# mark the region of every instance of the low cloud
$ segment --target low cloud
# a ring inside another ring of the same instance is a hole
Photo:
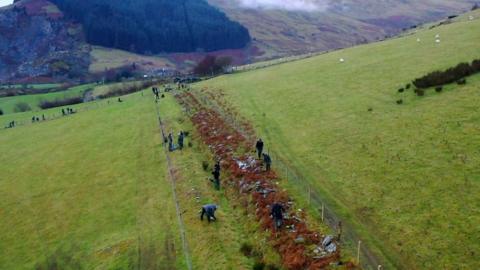
[[[317,11],[324,10],[327,6],[326,1],[322,0],[237,0],[241,6],[246,8],[263,9],[277,9],[293,11]]]

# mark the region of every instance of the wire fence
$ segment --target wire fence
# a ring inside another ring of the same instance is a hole
[[[176,209],[176,213],[179,225],[181,240],[186,263],[188,269],[191,270],[193,269],[192,262],[190,254],[188,242],[186,236],[186,232],[184,223],[177,194],[176,182],[176,178],[173,172],[173,167],[171,159],[166,144],[162,143],[167,162],[168,169],[169,175],[171,181],[172,191],[175,203]],[[165,136],[166,138],[166,133],[164,123],[161,117],[159,106],[158,102],[155,102],[155,107],[159,125],[160,133],[162,137],[162,142],[164,142]]]

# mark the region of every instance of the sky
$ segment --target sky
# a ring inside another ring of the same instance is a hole
[[[288,10],[301,11],[316,11],[321,10],[325,8],[325,5],[321,3],[326,1],[324,0],[237,0],[242,6],[250,8],[280,9]],[[13,3],[13,0],[0,0],[0,7],[2,7]]]
[[[250,8],[279,9],[297,11],[316,11],[325,9],[327,4],[327,0],[237,0],[242,6]]]
[[[13,0],[0,0],[0,7],[2,7],[13,3]]]

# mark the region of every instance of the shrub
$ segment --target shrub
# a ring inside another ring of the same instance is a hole
[[[398,100],[395,102],[399,105],[403,104],[403,100],[401,99],[399,100]]]
[[[425,90],[421,89],[417,89],[416,92],[417,96],[424,96],[425,94]]]
[[[220,74],[221,73],[226,72],[226,71],[233,61],[231,57],[225,56],[221,57],[217,57],[212,55],[207,55],[203,60],[199,62],[195,68],[194,67],[193,71],[195,74],[203,76]]]
[[[30,105],[26,104],[28,103],[22,102],[18,102],[20,103],[15,104],[14,108],[14,112],[23,112],[30,111],[31,109]]]
[[[3,110],[1,108],[0,111],[0,116],[4,114]]]
[[[402,88],[398,89],[399,94],[400,93],[402,93],[406,90],[403,88]]]
[[[480,72],[480,60],[474,60],[471,65],[473,72]]]
[[[248,243],[243,243],[240,248],[240,251],[243,255],[247,257],[251,257],[253,253],[253,249],[252,245],[251,245]]]
[[[39,107],[42,109],[46,109],[60,107],[65,106],[78,104],[83,103],[83,97],[79,96],[75,97],[69,97],[61,99],[57,99],[48,101],[42,101],[39,103]]]
[[[252,268],[254,270],[264,270],[265,268],[265,263],[257,261],[258,262],[255,262]]]
[[[436,92],[439,93],[443,91],[443,87],[441,86],[437,86],[435,89]]]
[[[448,69],[444,71],[435,71],[413,81],[413,84],[418,88],[426,88],[448,84],[455,82],[461,79],[476,73],[480,72],[480,60],[474,60],[471,64],[465,63],[461,63],[454,67]]]
[[[280,268],[274,265],[269,264],[269,265],[266,266],[266,270],[279,270]]]
[[[209,167],[209,163],[207,161],[203,161],[202,163],[202,167],[204,171],[207,171]]]
[[[411,88],[411,84],[409,82],[405,87],[407,90]]]
[[[465,85],[467,82],[465,78],[458,80],[457,83],[459,85]]]

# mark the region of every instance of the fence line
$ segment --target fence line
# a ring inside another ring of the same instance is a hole
[[[180,207],[176,192],[176,181],[175,177],[173,173],[173,168],[169,153],[166,145],[164,141],[166,137],[165,127],[160,114],[158,103],[155,103],[155,105],[160,131],[162,138],[162,143],[166,157],[167,161],[168,170],[171,181],[172,190],[176,208],[177,217],[179,224],[183,250],[188,270],[192,270],[192,263],[189,251],[188,243],[186,237],[185,228]]]

